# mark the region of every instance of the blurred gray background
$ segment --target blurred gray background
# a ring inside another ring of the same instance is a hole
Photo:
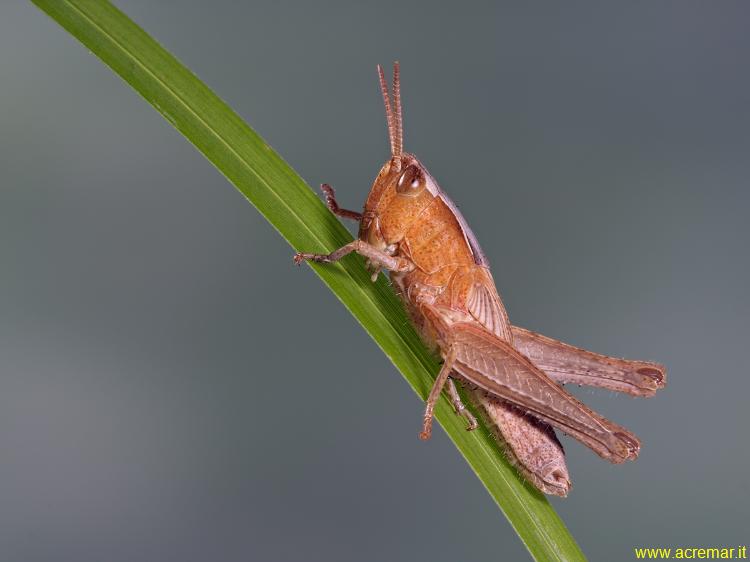
[[[525,548],[441,430],[427,445],[417,440],[422,405],[381,352],[309,269],[292,267],[292,250],[224,178],[146,103],[52,21],[30,4],[3,2],[0,6],[0,545],[1,560],[18,561],[287,561],[526,560]],[[574,487],[569,499],[552,501],[591,560],[632,560],[634,546],[734,546],[748,542],[748,374],[750,149],[749,6],[740,2],[495,4],[300,2],[121,2],[117,4],[201,77],[281,153],[312,186],[330,181],[345,206],[359,208],[389,149],[374,65],[402,61],[406,143],[458,203],[485,248],[513,322],[607,354],[662,361],[669,366],[669,387],[651,401],[584,389],[575,392],[602,413],[634,430],[644,441],[639,461],[612,467],[575,442],[565,439]]]

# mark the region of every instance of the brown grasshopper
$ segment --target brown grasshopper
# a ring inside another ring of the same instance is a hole
[[[666,383],[665,368],[657,363],[619,359],[596,354],[512,325],[493,281],[488,261],[461,213],[415,156],[404,152],[400,91],[399,64],[394,64],[392,101],[381,66],[377,66],[389,131],[391,157],[382,167],[370,191],[362,213],[339,208],[332,187],[322,185],[329,209],[337,215],[360,222],[358,239],[327,255],[299,253],[294,258],[297,265],[306,259],[330,264],[355,251],[365,257],[374,281],[381,270],[386,269],[423,340],[443,357],[443,364],[427,399],[420,439],[430,438],[434,408],[444,387],[457,413],[466,419],[468,431],[477,428],[477,420],[463,403],[454,381],[459,380],[506,448],[509,457],[524,477],[544,493],[566,496],[571,486],[563,451],[552,427],[576,439],[613,464],[636,459],[641,444],[635,435],[591,410],[561,387],[565,383],[594,386],[638,396],[651,396]]]

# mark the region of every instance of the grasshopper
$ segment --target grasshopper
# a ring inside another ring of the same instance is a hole
[[[566,496],[571,486],[563,450],[553,428],[576,439],[610,462],[619,463],[637,458],[641,444],[636,435],[596,413],[565,390],[562,385],[568,383],[598,387],[642,397],[651,396],[666,384],[666,370],[662,365],[652,362],[618,359],[583,350],[511,324],[491,274],[487,258],[460,211],[414,155],[404,152],[399,67],[395,62],[391,98],[382,67],[377,67],[386,114],[391,155],[376,177],[361,213],[340,208],[330,185],[321,185],[328,207],[335,215],[360,222],[358,239],[329,254],[298,253],[293,257],[297,265],[306,260],[330,264],[353,252],[363,255],[374,282],[381,270],[386,270],[423,341],[444,359],[426,402],[420,439],[430,439],[435,405],[444,389],[457,413],[465,418],[468,431],[478,428],[478,421],[463,402],[455,383],[462,384],[475,407],[505,446],[507,456],[527,480],[544,493]]]

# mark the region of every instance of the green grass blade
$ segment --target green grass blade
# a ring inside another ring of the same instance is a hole
[[[251,202],[295,249],[326,253],[350,241],[352,236],[325,207],[320,199],[291,168],[236,114],[203,83],[139,27],[111,4],[101,0],[32,0],[44,11],[108,65],[151,104],[213,163],[218,170]],[[470,433],[465,431],[463,421],[453,413],[444,398],[437,408],[437,419],[500,507],[535,559],[546,561],[586,560],[567,529],[544,497],[521,481],[485,428]],[[352,256],[333,266],[311,266],[373,338],[420,396],[426,397],[439,366],[409,324],[402,306],[382,277],[376,284],[371,283],[359,257]]]

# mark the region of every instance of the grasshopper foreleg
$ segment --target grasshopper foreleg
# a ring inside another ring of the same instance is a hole
[[[329,254],[297,253],[294,257],[294,261],[299,265],[302,261],[309,260],[321,263],[331,263],[339,260],[350,253],[355,252],[367,258],[376,265],[388,270],[398,272],[407,272],[413,270],[415,266],[411,261],[405,258],[397,256],[393,256],[374,247],[361,240],[357,239],[333,252]]]
[[[335,197],[335,190],[328,184],[323,183],[320,187],[321,190],[325,196],[326,203],[330,211],[335,215],[352,220],[361,221],[363,216],[362,213],[341,208],[338,203]]]
[[[467,422],[467,431],[475,430],[478,426],[478,422],[472,413],[467,409],[462,400],[453,379],[448,377],[447,384],[447,390],[452,404],[457,414],[465,418]]]

